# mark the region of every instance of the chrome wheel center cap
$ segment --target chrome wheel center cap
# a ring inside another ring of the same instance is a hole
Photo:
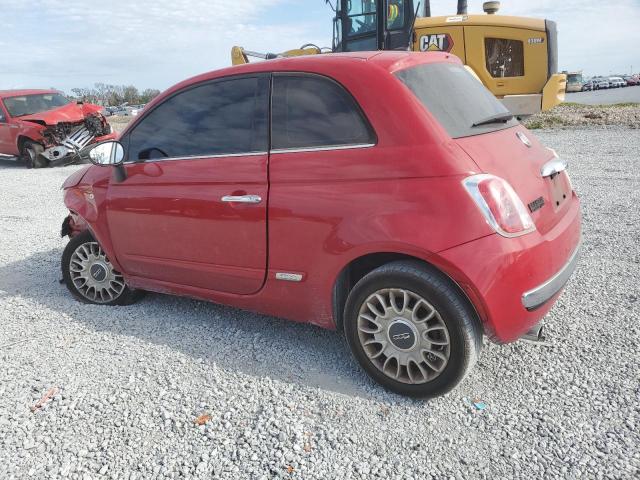
[[[108,272],[107,267],[99,263],[95,263],[91,266],[90,271],[91,277],[97,282],[103,282],[107,278]]]
[[[412,350],[418,342],[418,332],[414,325],[410,322],[402,318],[395,318],[389,325],[387,332],[389,340],[397,349],[404,351]]]

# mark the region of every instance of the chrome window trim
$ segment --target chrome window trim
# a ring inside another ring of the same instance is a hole
[[[330,151],[341,150],[354,149],[371,148],[376,146],[376,144],[368,143],[370,144],[359,144],[345,145],[333,146],[311,147],[299,148],[281,149],[277,149],[271,150],[270,154],[296,153],[313,152]]]
[[[562,290],[574,272],[578,264],[581,240],[576,248],[566,263],[558,272],[545,282],[537,287],[526,292],[522,296],[521,301],[526,310],[532,311],[542,306],[561,290]]]
[[[268,152],[265,151],[263,152],[234,153],[232,154],[223,154],[207,155],[207,154],[191,156],[171,157],[163,158],[133,161],[131,160],[122,163],[126,164],[146,163],[164,161],[190,160],[197,159],[213,159],[217,158],[238,157],[259,156],[264,155],[268,155]]]

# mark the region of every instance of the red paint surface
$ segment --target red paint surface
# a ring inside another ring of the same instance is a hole
[[[547,203],[553,196],[552,187],[539,176],[540,167],[552,156],[524,127],[516,127],[485,135],[453,141],[426,110],[390,72],[425,62],[458,62],[451,55],[384,52],[380,54],[326,55],[265,62],[213,72],[184,82],[155,99],[122,135],[122,139],[157,104],[177,90],[198,82],[229,75],[263,71],[298,71],[324,74],[344,85],[361,105],[379,140],[372,148],[299,153],[276,153],[262,156],[160,161],[124,165],[128,178],[119,184],[113,178],[111,168],[92,167],[66,183],[66,205],[84,220],[132,287],[195,297],[330,328],[334,327],[332,293],[338,275],[351,261],[371,253],[396,252],[431,262],[455,280],[471,299],[488,331],[501,341],[512,341],[541,319],[554,302],[530,313],[521,305],[521,294],[545,281],[564,265],[580,240],[580,206],[563,173],[556,188],[570,193],[559,209],[548,204],[533,215],[538,231],[511,240],[499,236],[489,227],[460,182],[469,175],[484,172],[506,177],[526,204],[543,195]],[[264,201],[257,205],[220,203],[221,195],[259,194]],[[304,274],[302,283],[275,280],[276,271]],[[516,131],[524,131],[533,143],[529,149],[516,137]]]

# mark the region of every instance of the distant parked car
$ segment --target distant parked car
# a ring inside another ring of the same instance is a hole
[[[586,81],[588,82],[584,82],[582,86],[582,91],[589,91],[594,90],[595,83],[592,81]]]
[[[595,84],[595,88],[593,89],[607,89],[611,87],[611,85],[608,79],[604,77],[596,77],[591,80],[596,83]]]
[[[619,77],[618,77],[613,76],[608,79],[609,80],[610,88],[615,88],[626,87],[626,81]]]
[[[145,105],[143,104],[144,105],[140,105],[130,106],[129,109],[130,113],[132,116],[136,116],[144,109]]]
[[[113,106],[115,107],[110,107],[112,114],[112,115],[123,116],[127,116],[129,113],[126,108],[125,106]]]
[[[640,77],[636,76],[624,76],[623,79],[626,82],[627,86],[635,86],[640,85]]]
[[[610,86],[608,80],[601,78],[593,78],[584,84],[582,88],[583,91],[587,91],[603,89],[608,89]]]

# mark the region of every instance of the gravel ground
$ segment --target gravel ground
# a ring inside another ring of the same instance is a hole
[[[481,360],[467,380],[448,396],[427,402],[411,400],[385,392],[365,376],[352,359],[340,334],[197,301],[153,294],[131,307],[93,307],[74,302],[59,281],[59,259],[65,242],[57,236],[64,213],[59,185],[76,167],[28,172],[9,163],[0,164],[0,478],[275,478],[617,478],[637,478],[640,473],[639,355],[640,275],[640,135],[632,129],[612,128],[537,132],[547,144],[571,160],[572,180],[584,204],[584,245],[582,262],[563,296],[546,319],[548,346],[520,342],[506,346],[486,344]],[[53,397],[42,408],[30,411],[47,392]]]
[[[545,129],[567,127],[571,129],[587,126],[623,126],[636,129],[640,129],[640,103],[629,103],[597,106],[578,104],[566,103],[560,105],[549,111],[540,113],[527,118],[523,123],[530,129]]]

